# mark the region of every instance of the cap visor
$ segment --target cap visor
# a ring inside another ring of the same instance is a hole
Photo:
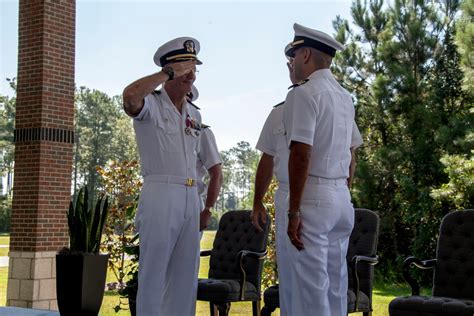
[[[203,64],[199,59],[195,58],[177,58],[172,61],[177,62],[192,61],[196,61],[196,64],[199,65]]]
[[[295,50],[301,46],[297,46],[299,47],[293,47],[286,52],[285,53],[287,57],[289,57],[294,58],[295,54]]]

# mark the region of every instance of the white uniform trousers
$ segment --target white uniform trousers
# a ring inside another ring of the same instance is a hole
[[[136,222],[140,238],[140,248],[137,305],[137,316],[172,316],[195,315],[195,309],[197,289],[197,266],[199,255],[199,200],[196,187],[189,187],[182,185],[148,181],[146,179],[141,194]]]
[[[291,288],[291,271],[289,268],[288,247],[292,247],[287,234],[288,220],[287,212],[288,210],[288,201],[289,187],[288,183],[280,182],[274,198],[275,204],[276,239],[276,253],[277,257],[278,273],[280,313],[282,315],[289,315],[288,310],[291,310],[289,298],[290,298]]]
[[[294,246],[290,247],[288,252],[290,261],[291,279],[292,284],[290,302],[291,308],[286,315],[297,316],[313,315],[324,316],[338,316],[347,315],[347,297],[348,281],[346,257],[350,235],[354,224],[354,210],[350,198],[350,194],[345,179],[327,179],[308,177],[301,205],[301,218],[302,222],[301,237],[305,249],[298,251]]]
[[[199,210],[201,213],[205,206],[205,195],[199,195]],[[198,233],[200,234],[199,239],[202,240],[202,235],[203,237],[204,230],[203,230]],[[200,258],[198,255],[198,272],[199,270],[199,264]],[[200,221],[200,216],[199,218],[199,223]]]

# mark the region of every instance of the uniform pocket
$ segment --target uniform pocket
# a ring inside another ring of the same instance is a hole
[[[177,153],[182,151],[182,143],[180,130],[178,125],[174,121],[170,119],[165,117],[157,120],[156,125],[156,131],[159,143],[160,149],[164,151],[169,152]]]

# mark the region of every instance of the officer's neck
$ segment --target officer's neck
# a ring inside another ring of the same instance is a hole
[[[304,68],[302,73],[301,78],[297,78],[300,79],[297,81],[300,81],[308,78],[310,75],[319,70],[325,69],[329,69],[326,65],[316,64],[311,64]]]
[[[185,99],[187,92],[180,89],[176,89],[173,87],[169,85],[165,85],[164,89],[165,89],[170,99],[179,112],[182,113],[182,109],[185,103]]]

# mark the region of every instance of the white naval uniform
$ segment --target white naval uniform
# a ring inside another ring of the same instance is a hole
[[[288,219],[287,213],[288,209],[289,180],[288,175],[288,170],[289,150],[287,145],[286,132],[283,123],[283,119],[284,103],[274,107],[267,118],[260,135],[256,148],[265,153],[273,157],[273,163],[274,173],[279,183],[274,199],[275,203],[276,237],[276,247],[279,282],[279,293],[280,315],[290,315],[291,306],[290,302],[291,292],[291,271],[289,268],[289,264],[287,252],[288,247],[293,247],[287,235]],[[359,147],[362,143],[362,138],[356,124],[354,122],[351,138],[351,147]]]
[[[286,233],[288,224],[287,212],[288,208],[288,191],[289,187],[288,170],[289,149],[288,149],[284,126],[283,125],[283,115],[284,103],[273,108],[266,120],[257,143],[256,148],[265,153],[273,157],[273,171],[278,182],[278,188],[274,195],[275,209],[276,239],[276,251],[278,268],[280,313],[282,315],[287,315],[289,292],[291,292],[291,285],[287,254],[287,248],[293,245],[288,243],[288,238]]]
[[[204,209],[207,195],[207,185],[204,181],[204,178],[210,168],[218,164],[222,163],[214,135],[210,128],[207,127],[202,129],[201,137],[200,142],[200,148],[197,159],[196,172],[198,193],[200,197],[200,207],[201,211]]]
[[[350,94],[337,83],[329,69],[314,71],[309,77],[309,81],[295,88],[287,94],[283,118],[287,136],[288,146],[293,141],[304,143],[312,146],[308,178],[306,182],[301,203],[301,219],[302,223],[301,238],[305,248],[299,252],[294,246],[289,248],[292,289],[290,294],[291,308],[287,315],[303,315],[336,316],[347,314],[347,293],[348,283],[346,257],[349,239],[354,223],[354,212],[347,183],[351,158],[350,148],[355,141],[353,140],[354,108]]]
[[[186,179],[196,179],[196,162],[199,145],[200,132],[193,128],[189,136],[185,131],[187,119],[201,123],[200,113],[187,102],[183,107],[181,115],[171,101],[165,89],[161,89],[161,94],[153,93],[145,97],[144,106],[138,116],[134,118],[134,127],[140,156],[142,172],[145,181],[141,192],[136,219],[137,228],[140,235],[139,280],[137,302],[137,316],[173,316],[194,315],[197,287],[196,265],[199,254],[199,200],[196,186],[185,186]]]

